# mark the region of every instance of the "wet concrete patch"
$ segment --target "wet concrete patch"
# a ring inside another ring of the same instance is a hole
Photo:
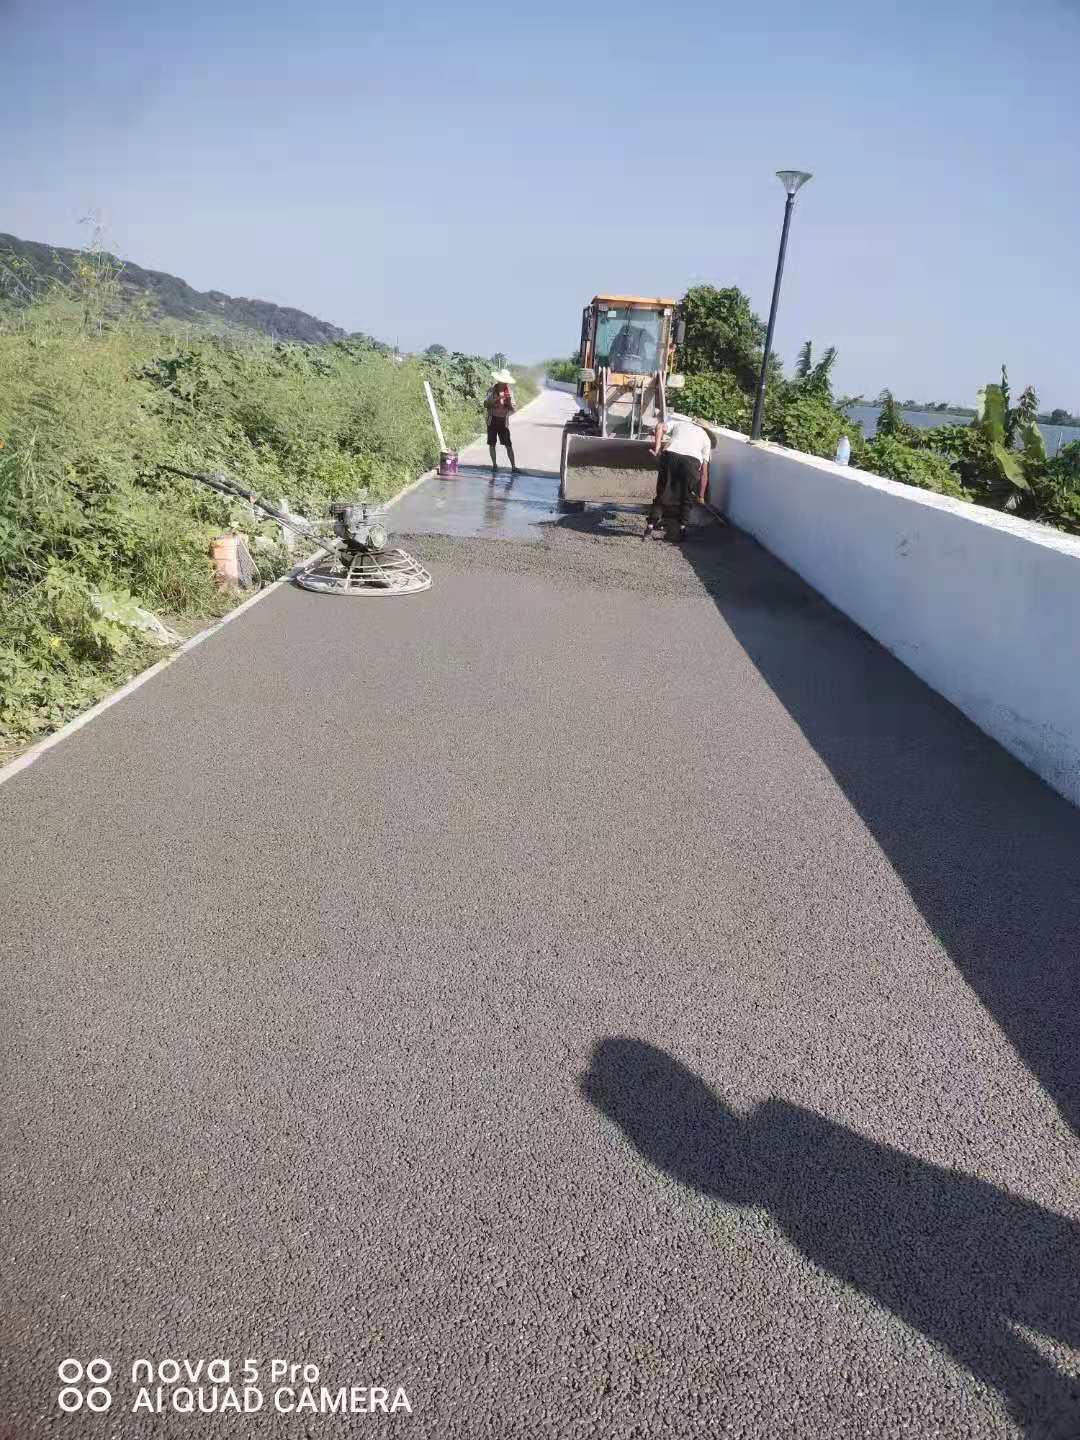
[[[395,532],[520,541],[540,543],[545,525],[558,519],[558,478],[524,471],[514,476],[502,466],[493,478],[488,467],[464,467],[455,478],[445,479],[432,476],[394,506],[390,519]]]

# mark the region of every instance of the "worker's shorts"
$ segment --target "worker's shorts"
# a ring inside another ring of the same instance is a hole
[[[687,524],[693,500],[696,496],[700,479],[700,463],[691,456],[678,454],[662,453],[655,497],[650,510],[650,517],[656,524],[663,513],[677,517],[681,524]]]
[[[498,440],[506,447],[509,448],[511,443],[509,427],[507,417],[492,416],[489,418],[487,428],[487,444],[493,448]]]

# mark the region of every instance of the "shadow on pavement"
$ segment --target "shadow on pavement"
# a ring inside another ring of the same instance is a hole
[[[1080,1313],[1075,1300],[1080,1261],[1080,1229],[1062,1217],[981,1181],[867,1140],[811,1111],[774,1098],[744,1117],[731,1110],[700,1078],[664,1051],[632,1038],[608,1038],[597,1045],[579,1088],[588,1101],[613,1121],[649,1163],[713,1200],[764,1208],[809,1261],[864,1293],[941,1346],[972,1374],[1002,1394],[1020,1426],[1041,1440],[1074,1440],[1080,1432],[1080,1393],[1072,1382],[1011,1327],[1018,1324],[1077,1348],[1080,1344]]]
[[[558,529],[601,539],[633,540],[641,544],[647,506],[643,504],[599,505],[589,506],[579,511],[560,511],[555,522]]]
[[[727,529],[686,544],[685,554],[731,631],[829,769],[904,883],[940,943],[1074,1130],[1080,1127],[1080,814],[790,571],[745,535]]]

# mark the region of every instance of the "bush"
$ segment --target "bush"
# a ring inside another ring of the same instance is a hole
[[[971,498],[954,473],[947,460],[928,450],[913,447],[893,434],[881,433],[864,447],[859,459],[859,468],[940,494],[962,499]]]
[[[847,435],[852,445],[853,455],[861,449],[859,427],[821,391],[793,382],[776,385],[767,391],[762,428],[763,438],[806,453],[832,459],[842,436]]]
[[[332,498],[352,498],[362,490],[385,499],[436,461],[437,447],[423,391],[423,379],[432,381],[448,443],[458,445],[480,429],[480,400],[490,381],[490,366],[472,356],[440,354],[399,364],[360,337],[320,346],[180,338],[89,311],[67,299],[43,302],[13,319],[0,338],[0,745],[54,728],[156,654],[141,633],[122,619],[138,605],[172,618],[214,615],[232,603],[215,588],[208,548],[212,537],[231,527],[268,541],[276,534],[249,510],[159,469],[163,462],[196,471],[222,470],[273,502],[286,496],[294,509],[319,518]],[[269,576],[284,567],[284,554],[271,549],[264,564]]]
[[[752,416],[752,403],[731,373],[718,372],[687,375],[684,391],[671,393],[669,399],[674,406],[686,414],[735,430],[748,433]]]
[[[565,360],[551,360],[545,365],[546,374],[551,380],[564,383],[577,381],[580,363],[576,356]]]
[[[1080,439],[1063,446],[1055,457],[1049,462],[1048,471],[1052,481],[1066,491],[1075,493],[1080,498]]]

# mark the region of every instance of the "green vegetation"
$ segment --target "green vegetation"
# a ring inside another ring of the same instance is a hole
[[[565,383],[577,381],[580,361],[576,355],[564,360],[555,359],[548,361],[543,368],[547,377],[554,381]]]
[[[138,318],[227,335],[245,336],[253,331],[284,342],[321,343],[350,338],[365,341],[302,311],[259,300],[235,298],[218,291],[198,292],[179,277],[121,262],[99,250],[88,252],[49,246],[0,233],[0,295],[6,295],[9,308],[80,286],[87,266],[107,267],[113,277],[111,303],[114,316],[122,313]]]
[[[859,468],[940,494],[960,499],[970,498],[946,459],[930,451],[916,449],[897,436],[881,432],[862,449]]]
[[[752,400],[732,373],[721,371],[707,371],[703,373],[687,374],[684,389],[680,395],[673,393],[673,402],[679,409],[735,431],[748,432],[752,417]]]
[[[785,378],[780,362],[771,365],[763,417],[762,438],[812,454],[832,459],[841,436],[849,436],[852,465],[940,494],[967,500],[1080,534],[1080,441],[1066,447],[1049,461],[1038,427],[1038,399],[1029,386],[1012,405],[1007,374],[981,392],[971,424],[916,428],[903,417],[905,408],[952,409],[943,405],[900,404],[887,390],[878,398],[881,409],[875,437],[867,442],[848,410],[862,398],[834,400],[830,381],[837,351],[831,346],[816,359],[809,340],[801,349],[791,378]],[[687,330],[681,363],[688,380],[679,406],[694,416],[748,433],[762,359],[765,328],[740,290],[698,286],[688,291],[682,303]]]
[[[35,303],[5,317],[0,331],[0,746],[15,744],[55,727],[161,654],[144,628],[143,608],[188,632],[234,602],[215,590],[209,553],[211,539],[232,528],[245,534],[266,579],[288,565],[273,527],[261,524],[250,510],[158,469],[163,462],[194,471],[221,470],[275,502],[286,496],[294,511],[321,516],[330,500],[367,492],[385,499],[434,462],[437,450],[421,382],[431,380],[449,443],[458,445],[480,429],[480,402],[491,376],[487,361],[449,353],[398,362],[368,339],[347,339],[316,346],[171,335],[131,317],[109,257],[89,255],[62,286],[44,287]]]
[[[686,332],[680,363],[686,374],[721,373],[732,376],[742,391],[752,399],[760,372],[766,327],[751,308],[749,300],[737,287],[721,289],[704,285],[689,289],[681,302]],[[781,372],[778,360],[774,367],[777,378]]]

